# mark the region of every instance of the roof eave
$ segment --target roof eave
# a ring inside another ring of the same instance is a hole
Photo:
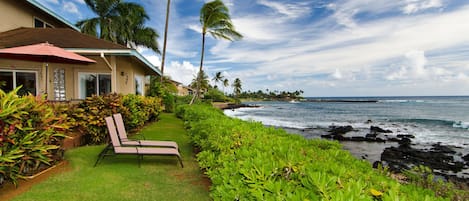
[[[162,74],[160,70],[150,62],[142,55],[137,51],[134,49],[99,49],[79,48],[63,48],[65,49],[72,52],[76,53],[89,54],[99,54],[103,53],[108,55],[123,56],[132,56],[136,58],[141,62],[144,64],[155,73],[158,75]]]
[[[71,28],[75,30],[80,32],[80,29],[64,18],[54,12],[41,4],[35,0],[25,0],[29,3],[33,5],[43,11],[57,19],[67,25]]]

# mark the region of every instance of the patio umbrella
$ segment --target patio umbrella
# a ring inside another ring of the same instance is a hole
[[[87,64],[96,63],[96,61],[87,58],[77,54],[55,46],[46,42],[47,43],[42,43],[30,45],[15,47],[10,48],[0,49],[0,58],[4,58],[22,60],[26,60],[42,62],[45,66],[45,83],[46,91],[48,90],[48,86],[47,82],[48,78],[48,62],[57,63],[82,64]]]
[[[0,49],[0,58],[4,58],[35,61],[43,62],[64,63],[81,64],[85,64],[96,63],[96,61],[87,58],[72,52],[66,50],[48,43],[41,43],[37,44],[10,48]]]

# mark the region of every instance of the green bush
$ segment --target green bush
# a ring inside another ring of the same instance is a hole
[[[173,113],[175,109],[176,99],[175,101],[175,96],[171,94],[168,93],[164,95],[163,98],[164,111],[168,113]]]
[[[214,88],[210,88],[204,95],[204,99],[210,99],[214,102],[225,102],[227,99],[225,95],[219,90]]]
[[[89,97],[78,105],[76,109],[74,118],[79,120],[77,129],[85,134],[84,136],[87,144],[101,144],[107,142],[108,138],[107,127],[106,129],[104,117],[109,116],[117,113],[121,113],[123,117],[127,131],[128,130],[140,129],[148,121],[157,119],[159,114],[162,110],[161,99],[156,97],[146,97],[135,95],[108,94],[103,96],[95,96]]]
[[[211,195],[214,200],[446,200],[441,197],[436,197],[433,191],[425,189],[412,185],[403,185],[381,173],[373,169],[369,163],[354,158],[349,152],[342,150],[339,143],[325,140],[307,140],[301,136],[288,134],[282,129],[267,127],[255,122],[247,122],[227,117],[219,110],[208,106],[193,105],[191,106],[179,106],[176,113],[184,119],[194,144],[200,147],[201,152],[197,154],[198,163],[212,181]]]
[[[25,96],[19,97],[17,94],[19,88],[7,93],[0,90],[0,177],[17,185],[17,179],[25,176],[35,174],[43,165],[48,166],[61,159],[62,154],[59,150],[59,145],[64,136],[62,133],[69,127],[64,123],[63,116],[57,116],[51,106],[47,104],[43,97]]]
[[[123,116],[126,121],[126,127],[128,130],[137,129],[143,127],[147,121],[156,119],[161,111],[161,99],[154,97],[145,97],[131,94],[123,96],[123,106],[127,108],[130,112],[126,115]]]

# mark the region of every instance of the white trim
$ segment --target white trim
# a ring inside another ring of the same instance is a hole
[[[34,16],[33,17],[33,26],[34,28],[38,28],[40,27],[36,27],[35,20],[36,22],[36,19],[42,22],[43,23],[43,27],[41,28],[47,28],[47,24],[48,25],[52,28],[56,28],[54,26],[49,23],[48,23],[44,20],[38,17]]]
[[[144,56],[134,49],[97,49],[77,48],[63,48],[66,50],[79,54],[96,54],[101,56],[102,55],[106,54],[118,56],[131,56],[135,57],[156,73],[156,74],[161,75],[161,73],[160,69],[147,60]]]
[[[65,24],[69,26],[71,28],[75,30],[80,32],[80,29],[67,20],[61,16],[57,14],[51,10],[44,6],[40,3],[35,0],[25,0],[28,2],[37,8],[38,8],[48,14]]]
[[[78,72],[77,84],[78,90],[78,99],[86,99],[86,97],[81,97],[82,93],[81,82],[81,78],[80,80],[81,75],[95,75],[96,77],[96,95],[99,95],[99,75],[110,75],[112,79],[112,74],[110,73],[92,72]],[[112,87],[111,85],[111,91],[109,92],[112,92]],[[111,79],[111,83],[112,81]]]

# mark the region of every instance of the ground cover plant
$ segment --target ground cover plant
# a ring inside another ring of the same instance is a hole
[[[411,184],[407,185],[401,184],[382,173],[373,169],[369,163],[356,159],[349,153],[341,149],[340,143],[322,140],[307,140],[300,136],[286,133],[283,129],[269,128],[255,122],[247,122],[225,116],[221,111],[206,105],[194,105],[177,107],[177,115],[181,117],[186,121],[185,125],[188,129],[194,144],[202,150],[197,156],[200,165],[212,181],[211,196],[214,200],[394,200],[447,200],[451,198],[435,196],[435,192]]]
[[[109,201],[130,200],[162,200],[209,200],[208,189],[208,184],[201,173],[194,156],[190,139],[183,126],[183,122],[172,114],[161,114],[160,121],[146,126],[140,133],[150,140],[172,140],[178,143],[183,160],[184,168],[178,167],[178,161],[172,156],[145,156],[139,169],[136,156],[118,156],[106,157],[97,167],[92,168],[97,156],[104,146],[86,146],[73,149],[66,152],[65,157],[70,164],[70,170],[51,177],[45,181],[34,186],[28,191],[12,199],[15,200],[32,200],[36,201],[45,200],[49,201],[60,200],[76,201],[89,200]]]

